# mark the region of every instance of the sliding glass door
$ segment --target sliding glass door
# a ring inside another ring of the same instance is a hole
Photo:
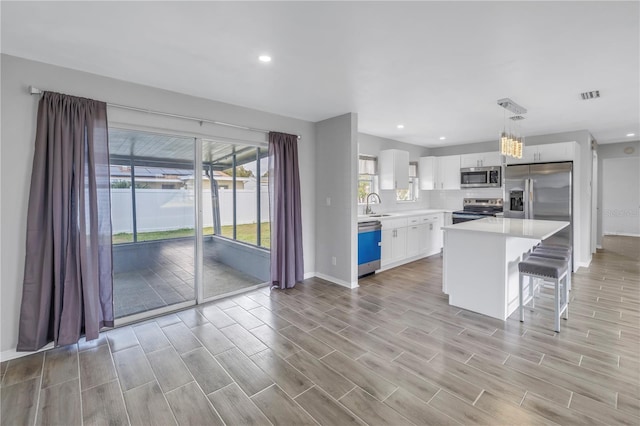
[[[265,148],[132,130],[111,128],[109,132],[111,193],[112,201],[114,305],[116,319],[129,321],[178,309],[203,301],[241,292],[267,282],[269,278],[269,219],[267,153]],[[201,167],[197,167],[196,157],[200,161]]]
[[[114,299],[115,317],[119,318],[164,309],[176,305],[184,306],[195,303],[194,261],[195,257],[195,194],[193,186],[195,139],[127,130],[109,129],[112,199]]]
[[[242,146],[210,140],[202,140],[202,170],[203,276],[204,298],[209,299],[240,292],[269,281],[269,215],[268,192],[267,149],[262,148]]]

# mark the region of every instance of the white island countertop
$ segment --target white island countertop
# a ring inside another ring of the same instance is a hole
[[[556,221],[491,217],[444,226],[443,292],[449,295],[449,304],[455,306],[505,321],[519,307],[519,263],[523,258],[535,245],[568,226],[570,222]]]
[[[461,231],[493,234],[521,238],[543,240],[568,226],[570,222],[559,221],[528,219],[502,218],[495,217],[482,218],[484,219],[473,220],[443,227],[444,231]]]

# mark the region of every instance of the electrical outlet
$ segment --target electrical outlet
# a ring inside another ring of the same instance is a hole
[[[331,199],[332,198],[328,197],[326,199],[326,204],[327,206],[331,206]]]
[[[335,256],[333,256],[331,260],[333,266],[336,266],[337,262],[337,260]]]

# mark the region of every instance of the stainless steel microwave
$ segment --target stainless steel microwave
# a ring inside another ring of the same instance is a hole
[[[471,188],[494,187],[501,187],[501,166],[491,166],[489,167],[481,167],[461,168],[460,173],[460,183],[461,188]]]

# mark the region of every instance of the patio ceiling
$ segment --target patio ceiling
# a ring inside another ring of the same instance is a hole
[[[164,167],[188,169],[193,169],[195,140],[190,138],[131,130],[109,128],[109,143],[110,155],[112,164],[129,165],[132,159],[138,165],[144,165],[152,167]],[[256,160],[255,147],[251,146],[242,146],[211,140],[203,140],[203,166],[211,166],[215,170],[225,170],[232,167],[234,152],[236,159],[236,167]],[[260,152],[260,159],[267,156],[267,150],[263,148]]]

